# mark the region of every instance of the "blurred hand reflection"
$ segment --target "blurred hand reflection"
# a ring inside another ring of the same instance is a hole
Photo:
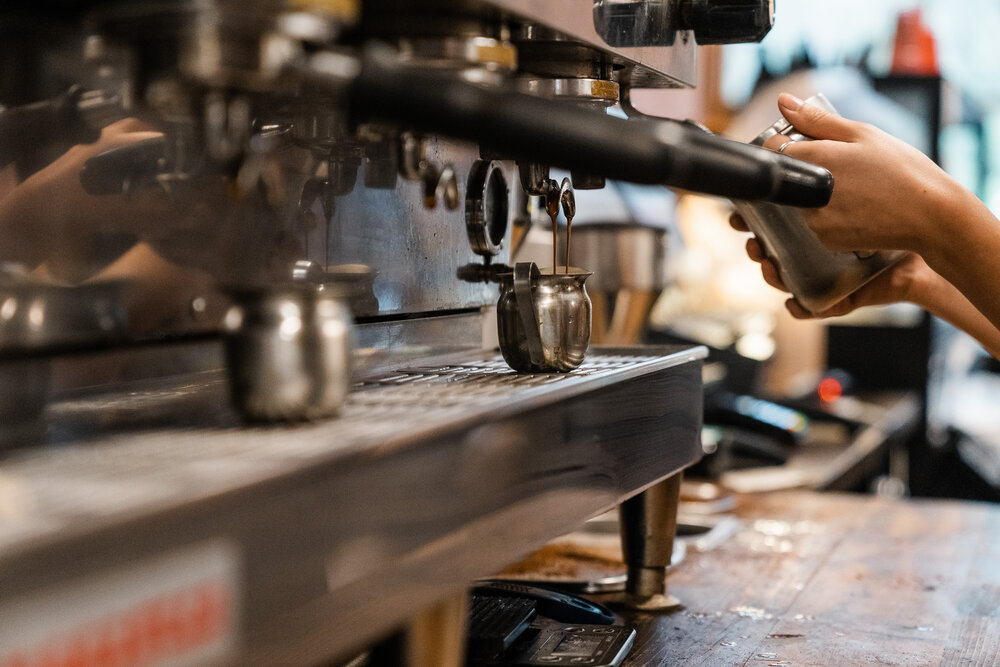
[[[163,212],[168,203],[161,193],[149,192],[141,195],[146,201],[141,202],[119,198],[98,198],[86,193],[80,183],[79,174],[87,160],[98,154],[161,135],[139,121],[130,117],[103,128],[99,140],[93,143],[74,146],[53,162],[0,196],[0,261],[15,262],[33,269],[52,259],[48,271],[53,275],[64,276],[68,282],[78,282],[86,277],[69,265],[86,237],[101,233],[137,233],[131,228],[141,221],[135,217],[135,210],[152,206],[155,212]]]
[[[90,195],[81,184],[80,174],[89,158],[164,135],[134,117],[106,126],[95,143],[74,146],[50,164],[18,184],[9,167],[0,181],[0,261],[24,265],[36,280],[72,285],[92,281],[114,279],[127,282],[131,326],[139,336],[162,328],[200,324],[211,328],[218,322],[227,301],[220,286],[245,281],[250,276],[278,275],[297,251],[268,216],[247,215],[245,209],[255,204],[234,198],[223,175],[205,176],[171,194],[155,184],[124,194]]]

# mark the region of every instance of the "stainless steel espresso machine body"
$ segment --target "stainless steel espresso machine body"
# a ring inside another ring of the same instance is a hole
[[[0,600],[0,663],[116,655],[122,664],[299,664],[345,659],[402,630],[404,664],[458,664],[462,638],[446,641],[463,588],[577,524],[675,476],[700,456],[700,348],[593,350],[579,369],[564,375],[513,373],[483,341],[484,310],[493,307],[527,204],[546,190],[552,166],[571,171],[575,188],[600,187],[606,178],[674,186],[744,199],[814,206],[830,197],[829,173],[762,149],[728,142],[673,120],[619,117],[605,113],[629,87],[689,86],[695,81],[695,44],[760,39],[772,23],[771,2],[551,0],[54,0],[7,3],[0,13]],[[650,546],[632,563],[644,576],[629,592],[639,605],[662,597],[662,568]]]
[[[2,260],[73,286],[114,276],[135,287],[127,255],[146,251],[184,275],[173,279],[186,288],[153,304],[147,299],[94,338],[136,340],[217,329],[230,290],[291,282],[350,282],[356,318],[408,316],[479,307],[495,300],[495,289],[473,265],[505,262],[507,219],[519,215],[516,183],[533,196],[547,166],[572,168],[581,188],[610,177],[810,205],[822,202],[825,175],[793,161],[699,134],[672,122],[626,121],[599,113],[618,99],[619,86],[689,86],[694,80],[695,35],[715,24],[709,2],[392,2],[244,2],[179,0],[171,3],[71,2],[21,39],[27,79],[10,94],[32,102],[4,109],[2,156],[15,179],[37,171],[40,182],[6,228],[16,238]],[[771,22],[754,3],[738,3],[726,16],[752,38]],[[11,9],[11,21],[40,21],[37,16]],[[89,145],[71,160],[60,154],[73,145]],[[488,185],[475,179],[494,162]],[[171,282],[144,274],[161,287]]]

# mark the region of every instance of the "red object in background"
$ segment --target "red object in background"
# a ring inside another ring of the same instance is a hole
[[[819,398],[824,402],[828,403],[833,402],[840,398],[844,394],[844,389],[841,383],[835,378],[831,377],[827,377],[820,382],[817,387],[817,393]]]
[[[937,76],[939,72],[935,41],[932,33],[923,22],[920,8],[916,8],[899,13],[894,45],[891,73],[895,75]]]

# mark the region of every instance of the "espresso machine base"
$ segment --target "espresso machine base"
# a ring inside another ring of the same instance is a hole
[[[127,405],[145,404],[158,418],[145,428],[87,428],[87,438],[8,452],[0,492],[4,498],[0,537],[0,641],[5,661],[46,651],[72,651],[85,632],[108,630],[104,650],[135,648],[200,664],[301,664],[347,658],[412,623],[412,619],[459,594],[475,579],[493,573],[540,545],[680,471],[700,458],[701,370],[704,348],[594,349],[580,368],[568,374],[517,374],[491,352],[437,358],[369,377],[356,386],[338,418],[318,423],[248,427],[233,423],[222,375],[179,376],[171,386],[129,387]],[[114,415],[118,397],[110,395],[53,402],[51,424],[78,414]],[[189,409],[180,409],[171,423],[171,403],[186,408],[194,402],[219,407],[193,421]]]

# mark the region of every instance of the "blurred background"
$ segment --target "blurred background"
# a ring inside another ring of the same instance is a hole
[[[659,217],[669,237],[668,285],[651,310],[649,340],[694,340],[712,347],[721,391],[770,400],[798,409],[804,419],[816,405],[828,413],[903,396],[916,400],[917,416],[889,438],[903,442],[879,456],[882,466],[843,484],[885,493],[996,499],[1000,483],[1000,424],[995,417],[1000,388],[996,362],[971,339],[909,304],[863,309],[847,317],[821,321],[795,321],[785,312],[783,295],[765,285],[755,265],[744,257],[744,237],[727,225],[730,203],[694,195],[664,195],[629,186],[621,198],[629,202],[633,218],[649,218],[649,199],[659,200]],[[1000,30],[1000,4],[982,1],[845,0],[837,3],[777,3],[775,27],[761,43],[700,48],[700,82],[695,90],[635,91],[632,102],[641,113],[690,118],[734,139],[748,141],[779,117],[775,97],[783,90],[804,98],[822,92],[844,116],[872,123],[918,147],[1000,214],[1000,85],[993,45]],[[738,485],[736,457],[713,472]],[[709,378],[707,413],[711,423],[712,382]],[[752,484],[788,483],[784,477]]]

